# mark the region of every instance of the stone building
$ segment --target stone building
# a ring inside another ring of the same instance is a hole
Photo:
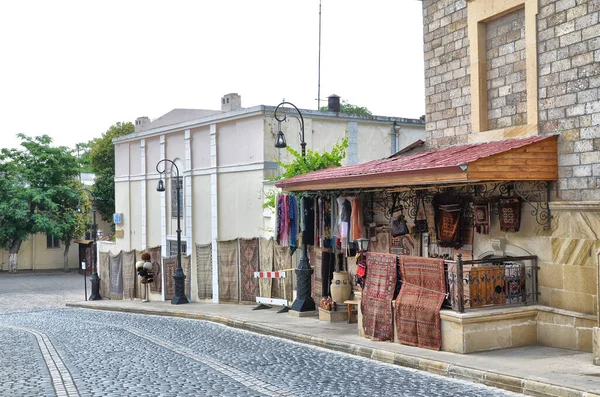
[[[497,251],[521,250],[539,256],[539,305],[524,321],[515,322],[513,317],[480,329],[488,341],[487,349],[532,343],[584,351],[592,351],[594,333],[598,333],[599,312],[598,279],[598,257],[600,221],[600,58],[600,0],[423,0],[426,107],[426,144],[431,148],[540,135],[558,135],[558,162],[547,167],[558,167],[558,180],[551,182],[548,197],[551,227],[548,231],[532,222],[517,233],[502,233],[494,227],[490,236],[475,235],[474,247],[481,247],[474,255]],[[513,165],[515,172],[536,172],[524,161]]]

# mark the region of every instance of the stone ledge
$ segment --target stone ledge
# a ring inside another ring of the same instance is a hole
[[[580,201],[576,202],[568,201],[557,201],[553,202],[549,202],[549,207],[551,211],[589,211],[600,212],[600,202],[596,201]]]

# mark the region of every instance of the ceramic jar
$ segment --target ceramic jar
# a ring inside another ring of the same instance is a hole
[[[331,296],[337,304],[342,304],[350,298],[352,291],[352,287],[349,281],[348,272],[334,272],[332,281],[330,289]]]

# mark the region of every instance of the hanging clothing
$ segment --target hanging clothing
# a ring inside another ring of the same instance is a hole
[[[289,197],[289,241],[290,251],[292,255],[297,248],[298,244],[297,245],[298,229],[298,211],[297,200],[295,196],[291,195]]]
[[[351,232],[352,230],[351,240],[355,241],[363,237],[363,210],[361,201],[358,195],[353,201],[352,213],[351,214],[352,223]]]
[[[339,235],[341,242],[341,248],[345,250],[348,246],[348,241],[352,209],[352,205],[347,197],[341,196],[337,198],[339,213],[339,220],[338,224],[339,228]]]
[[[302,197],[304,220],[302,231],[302,244],[314,245],[315,237],[315,217],[314,204],[315,200],[310,197]]]
[[[289,246],[290,233],[289,220],[289,205],[288,196],[289,195],[285,194],[281,196],[281,209],[280,226],[279,245],[283,247]]]

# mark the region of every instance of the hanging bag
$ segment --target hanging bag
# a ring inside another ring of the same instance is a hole
[[[427,233],[429,229],[428,226],[426,214],[424,198],[422,196],[420,200],[417,197],[417,206],[415,215],[414,226],[415,233]],[[423,210],[422,216],[419,215],[419,210],[421,206]]]
[[[394,195],[393,200],[392,209],[390,215],[390,221],[391,233],[392,237],[396,237],[408,234],[409,232],[406,220],[402,212],[403,210],[402,204],[400,207],[401,214],[395,218],[393,215],[395,211],[396,199],[396,195]]]

